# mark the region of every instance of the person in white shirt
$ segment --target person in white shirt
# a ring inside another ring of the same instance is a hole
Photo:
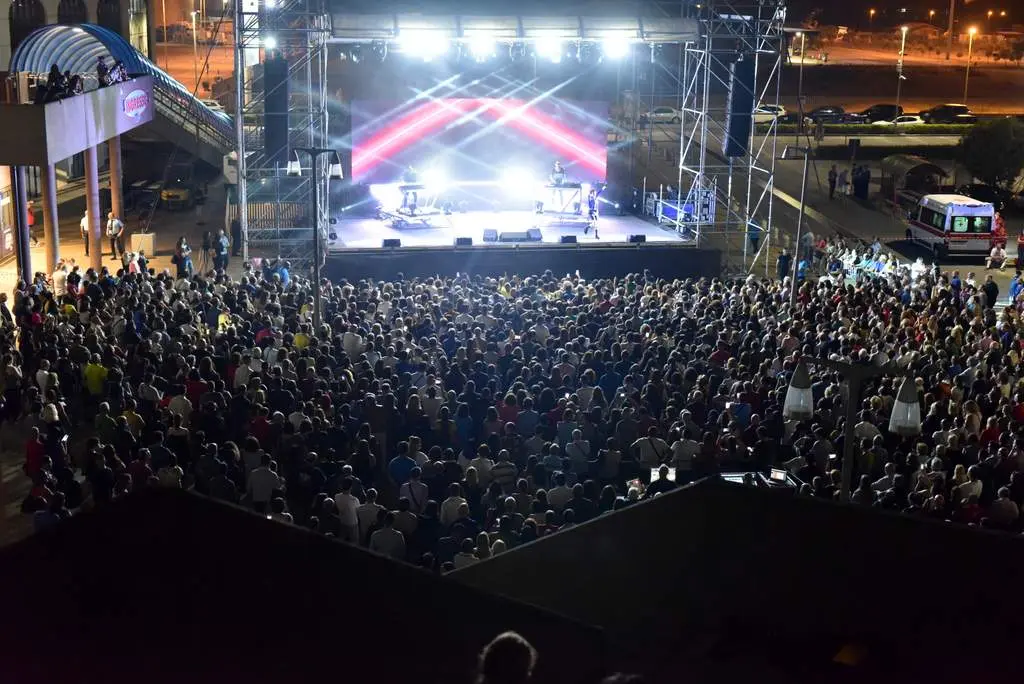
[[[459,483],[451,483],[448,489],[448,497],[441,503],[439,517],[442,528],[447,528],[458,519],[458,513],[460,506],[467,503],[465,499],[461,496],[461,489]]]
[[[357,508],[356,512],[359,529],[359,538],[361,543],[365,543],[366,536],[372,526],[377,522],[380,511],[384,510],[384,507],[376,503],[378,494],[376,489],[371,488],[365,491],[366,502]]]
[[[636,454],[637,460],[646,467],[654,468],[666,460],[671,454],[671,450],[667,443],[657,436],[657,428],[652,426],[648,431],[648,436],[638,438],[631,446],[633,453]]]
[[[43,358],[40,362],[39,370],[36,372],[35,377],[36,383],[39,388],[41,396],[45,396],[47,391],[50,379],[50,367],[49,360]]]
[[[55,299],[59,299],[67,294],[67,276],[68,274],[67,267],[63,261],[60,261],[51,276],[53,288],[53,292]]]
[[[422,441],[420,437],[416,435],[412,435],[409,439],[409,448],[408,455],[414,459],[417,465],[421,467],[428,462],[428,457],[422,450]]]
[[[986,261],[986,269],[1000,268],[1000,270],[1005,270],[1006,260],[1006,250],[999,245],[994,245],[991,250],[989,256]]]
[[[184,475],[182,468],[177,465],[177,458],[172,454],[167,465],[159,469],[156,475],[161,486],[175,488],[181,488]]]
[[[566,477],[564,473],[559,472],[555,474],[554,480],[556,486],[548,490],[547,494],[549,506],[556,512],[561,512],[565,506],[572,497],[572,489],[566,486]]]
[[[188,427],[189,421],[192,411],[192,405],[190,401],[186,396],[182,388],[181,393],[171,398],[168,404],[168,408],[170,412],[181,416],[183,427]]]
[[[883,492],[892,488],[894,479],[896,473],[895,464],[891,462],[887,462],[884,466],[884,475],[872,484],[872,489],[877,492]]]
[[[421,514],[424,510],[429,499],[429,489],[427,485],[421,481],[422,473],[421,468],[417,466],[411,469],[408,481],[402,484],[399,490],[399,497],[408,499],[410,504],[410,511],[417,515]]]
[[[352,478],[346,477],[341,484],[341,491],[334,498],[341,525],[341,539],[353,544],[357,544],[359,540],[359,532],[360,528],[358,514],[360,500],[351,493],[353,482]]]
[[[988,515],[989,519],[997,525],[1004,527],[1008,527],[1015,524],[1019,517],[1020,513],[1018,505],[1011,498],[1011,493],[1008,487],[1001,487],[997,493],[998,498],[990,504]]]
[[[254,508],[260,512],[265,512],[273,496],[275,490],[283,490],[283,481],[276,471],[276,464],[265,454],[262,459],[262,465],[250,473],[247,485],[247,490]]]
[[[583,435],[581,430],[573,430],[572,435],[572,441],[567,444],[565,448],[565,454],[569,459],[572,464],[573,471],[582,478],[587,474],[589,469],[590,449],[590,444],[583,439]]]
[[[476,457],[470,460],[467,467],[475,468],[480,486],[484,491],[489,485],[492,478],[491,471],[493,467],[493,462],[489,456],[490,452],[489,448],[485,445],[481,445],[478,449]]]
[[[687,473],[692,469],[693,458],[700,452],[700,445],[697,441],[692,439],[689,430],[685,430],[681,439],[677,440],[671,445],[672,463],[678,472]],[[677,481],[685,481],[679,479],[677,475]]]
[[[453,561],[455,569],[457,569],[471,565],[479,561],[475,554],[475,545],[473,539],[463,539],[460,545],[460,551],[454,556]]]
[[[406,554],[406,545],[404,536],[393,528],[395,520],[394,513],[389,511],[385,515],[382,528],[371,534],[369,546],[370,550],[400,561],[404,561]]]

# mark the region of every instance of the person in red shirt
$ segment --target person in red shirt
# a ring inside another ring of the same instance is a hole
[[[34,478],[39,473],[46,455],[45,452],[45,445],[43,441],[38,427],[33,427],[26,445],[26,451],[25,455],[26,459],[24,468],[25,472],[29,477]]]

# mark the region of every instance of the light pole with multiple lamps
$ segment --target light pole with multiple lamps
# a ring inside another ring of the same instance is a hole
[[[322,240],[319,207],[319,179],[317,175],[319,157],[331,154],[332,158],[328,166],[328,179],[342,179],[343,175],[341,161],[337,151],[331,148],[307,147],[296,147],[292,150],[295,154],[295,159],[287,163],[286,172],[288,176],[301,176],[301,162],[299,158],[300,153],[308,155],[311,161],[312,204],[313,236],[313,271],[312,278],[314,282],[313,293],[314,297],[313,308],[313,326],[314,336],[319,335],[322,315],[321,294],[321,282],[320,273],[323,260],[322,253]]]
[[[803,79],[803,72],[806,52],[805,49],[806,33],[803,31],[797,31],[796,36],[800,38],[800,61],[798,69],[798,111],[799,119],[797,127],[797,142],[799,142],[800,133],[804,127],[804,104],[802,87]]]
[[[896,107],[897,117],[899,114],[899,109],[902,83],[905,78],[903,71],[906,40],[909,29],[909,27],[905,25],[901,27],[901,45],[897,67],[897,76]]]
[[[805,357],[799,360],[788,387],[783,407],[783,416],[796,420],[808,420],[813,416],[814,402],[810,376],[806,364],[826,367],[837,372],[846,384],[845,413],[843,439],[843,459],[841,469],[840,501],[849,502],[856,454],[856,444],[855,429],[863,385],[869,380],[885,375],[905,375],[904,379],[898,391],[893,407],[888,428],[890,432],[904,437],[921,434],[921,412],[915,380],[907,375],[904,369],[892,363],[882,365],[850,363],[843,361]]]
[[[194,64],[194,70],[195,88],[193,92],[199,93],[199,70],[198,53],[197,30],[197,11],[192,11],[191,14],[193,42]]]
[[[790,297],[790,303],[791,309],[795,309],[796,303],[797,279],[800,259],[800,244],[804,219],[806,187],[807,187],[810,147],[790,146],[786,145],[780,160],[792,160],[802,158],[803,162],[798,217],[796,224],[794,246],[792,258]]]
[[[967,58],[967,63],[965,73],[965,78],[963,96],[963,104],[967,104],[968,88],[972,57],[974,36],[976,35],[977,31],[976,27],[973,26],[968,29],[969,39],[969,46]]]

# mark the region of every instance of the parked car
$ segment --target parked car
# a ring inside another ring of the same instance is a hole
[[[798,124],[800,121],[800,114],[797,112],[788,112],[778,118],[778,123],[783,124]],[[804,118],[804,124],[809,124],[813,122],[805,115]]]
[[[1013,193],[1003,189],[984,184],[968,184],[958,187],[956,193],[970,197],[979,201],[991,203],[996,211],[1002,211],[1013,203]]]
[[[977,116],[968,109],[967,105],[961,104],[946,104],[936,106],[924,111],[920,112],[919,115],[926,123],[933,124],[972,124],[977,122]]]
[[[859,113],[866,123],[874,123],[878,121],[884,121],[889,122],[904,114],[902,106],[891,104],[875,104],[863,110]]]
[[[920,117],[915,115],[901,115],[903,116],[898,116],[891,120],[880,120],[872,122],[872,125],[882,127],[897,127],[915,125],[922,125],[926,122]]]
[[[816,124],[843,124],[850,123],[850,116],[842,107],[837,104],[824,104],[808,112],[805,116]]]
[[[680,123],[681,119],[681,115],[680,111],[671,107],[656,107],[642,117],[647,121],[654,123]]]
[[[766,105],[762,104],[755,109],[753,113],[753,122],[756,124],[766,124],[776,120],[779,120],[787,114],[785,107],[778,105]]]

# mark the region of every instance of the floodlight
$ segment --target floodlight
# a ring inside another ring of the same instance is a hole
[[[431,189],[440,189],[446,187],[447,183],[446,175],[442,167],[435,166],[424,171],[422,177],[424,185]]]
[[[336,180],[343,180],[344,176],[342,167],[340,160],[336,160],[329,165],[328,172],[328,178]]]
[[[602,46],[604,56],[609,59],[620,59],[629,55],[631,46],[627,39],[619,37],[620,38],[609,38],[604,40]]]
[[[563,53],[563,46],[561,41],[556,38],[543,38],[537,41],[535,49],[537,56],[551,61],[558,64],[561,61]]]
[[[288,161],[286,167],[286,175],[296,177],[301,176],[301,165],[297,151],[292,160]]]
[[[399,44],[403,53],[420,58],[425,62],[429,62],[436,58],[443,56],[448,50],[447,42],[440,37],[432,35],[426,31],[402,32],[399,38]]]
[[[505,170],[502,176],[502,185],[505,192],[510,196],[530,199],[534,199],[537,192],[538,182],[533,176],[528,169],[514,167]]]
[[[476,61],[484,61],[494,56],[496,48],[496,44],[494,39],[486,35],[480,35],[472,36],[469,40],[468,45],[470,54]]]
[[[263,47],[267,50],[275,50],[277,47],[277,39],[273,36],[269,35],[262,38]]]

